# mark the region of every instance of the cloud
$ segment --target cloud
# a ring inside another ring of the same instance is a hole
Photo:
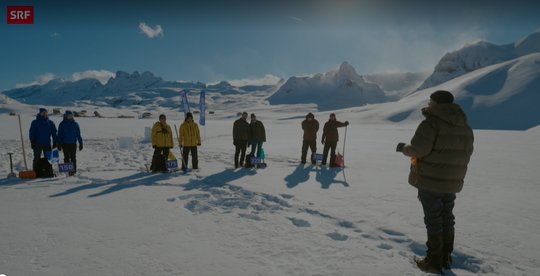
[[[96,79],[102,83],[102,84],[106,84],[110,78],[115,76],[115,73],[105,70],[89,70],[81,72],[76,72],[72,74],[71,79],[73,81],[77,81],[83,79],[87,79],[89,78]]]
[[[149,26],[144,22],[140,22],[139,27],[140,31],[144,34],[149,38],[154,38],[159,36],[163,37],[164,35],[164,33],[162,27],[159,25],[157,25],[153,28]]]
[[[61,37],[61,34],[57,32],[55,32],[51,34],[50,37],[53,38],[57,38]]]
[[[292,16],[288,16],[287,18],[294,21],[301,22],[303,21],[301,18]]]
[[[27,87],[35,85],[41,85],[45,84],[50,81],[56,78],[56,76],[52,73],[46,73],[46,74],[36,77],[34,81],[29,83],[24,83],[16,84],[15,88],[20,88]]]
[[[276,76],[269,74],[268,74],[263,77],[258,79],[245,79],[233,80],[227,81],[232,85],[238,87],[250,85],[258,85],[256,86],[265,85],[272,85],[277,84],[280,80],[280,78]]]

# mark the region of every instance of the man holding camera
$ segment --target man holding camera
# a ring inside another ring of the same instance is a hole
[[[440,90],[431,94],[428,107],[421,109],[425,119],[420,123],[410,144],[399,143],[396,150],[411,158],[411,167],[409,177],[409,183],[418,189],[418,197],[422,205],[424,213],[424,219],[428,236],[426,257],[422,259],[416,259],[417,266],[423,271],[431,273],[441,273],[443,269],[450,269],[452,262],[451,254],[453,250],[454,238],[454,218],[453,211],[456,194],[461,191],[472,151],[474,138],[472,129],[468,125],[466,116],[460,106],[453,103],[454,99],[453,95],[447,91]]]

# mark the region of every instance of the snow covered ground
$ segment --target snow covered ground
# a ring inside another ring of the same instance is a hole
[[[85,149],[78,153],[80,176],[32,180],[0,179],[0,274],[15,275],[422,275],[411,263],[412,256],[424,254],[425,232],[421,207],[414,188],[407,183],[408,159],[395,152],[395,145],[400,141],[409,142],[418,121],[409,120],[401,124],[366,122],[363,114],[346,110],[337,114],[339,120],[350,120],[345,158],[347,168],[340,170],[299,165],[301,138],[300,123],[309,107],[288,108],[266,106],[253,109],[266,126],[268,138],[265,146],[268,168],[257,170],[233,170],[232,124],[237,110],[232,110],[208,117],[200,154],[200,179],[194,174],[146,174],[140,170],[151,160],[151,146],[144,142],[144,128],[151,126],[155,120],[78,118],[85,140]],[[525,132],[476,130],[475,149],[464,188],[456,203],[457,228],[454,274],[459,275],[537,275],[540,270],[540,240],[536,232],[540,227],[540,170],[540,132],[536,128]],[[24,169],[16,117],[0,114],[2,154],[13,151],[16,171]],[[22,108],[25,139],[33,111]],[[0,177],[9,174],[9,163],[0,162]],[[328,113],[315,113],[321,124],[326,121]],[[169,123],[179,125],[179,119],[170,114]],[[31,154],[27,145],[27,160],[31,163]]]

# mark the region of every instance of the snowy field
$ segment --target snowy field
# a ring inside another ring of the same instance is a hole
[[[257,111],[258,117],[266,125],[268,142],[264,144],[268,168],[233,170],[232,125],[235,118],[234,113],[207,118],[203,144],[199,149],[200,178],[193,174],[147,174],[141,170],[151,160],[152,146],[144,141],[144,128],[151,126],[155,120],[78,118],[85,140],[85,149],[78,154],[80,172],[78,176],[26,181],[17,179],[0,179],[0,274],[13,275],[325,275],[423,275],[413,265],[412,256],[424,254],[426,237],[421,207],[414,188],[407,183],[409,160],[394,150],[398,142],[409,142],[418,122],[403,124],[364,123],[351,112],[338,113],[338,120],[349,120],[344,170],[299,165],[303,111],[289,114],[276,107]],[[453,275],[538,275],[540,271],[540,241],[537,232],[540,227],[540,169],[540,131],[536,128],[527,132],[475,130],[475,148],[464,188],[456,200],[456,239]],[[0,118],[2,156],[0,176],[8,175],[9,169],[6,152],[14,152],[15,170],[24,170],[16,118],[2,114]],[[34,113],[27,112],[23,117],[25,139]],[[316,113],[322,127],[328,115]],[[27,141],[27,159],[30,165],[32,155]],[[341,152],[344,129],[340,129],[340,142],[338,146]],[[180,122],[169,116],[169,124]],[[54,117],[57,126],[61,118]]]

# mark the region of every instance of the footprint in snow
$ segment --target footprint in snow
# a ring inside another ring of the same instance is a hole
[[[309,222],[305,220],[297,218],[291,217],[286,218],[288,219],[297,227],[309,227],[311,226]]]
[[[327,236],[334,240],[339,241],[344,241],[348,239],[348,237],[347,235],[341,234],[337,232],[332,232],[334,233],[327,233],[326,236]]]

